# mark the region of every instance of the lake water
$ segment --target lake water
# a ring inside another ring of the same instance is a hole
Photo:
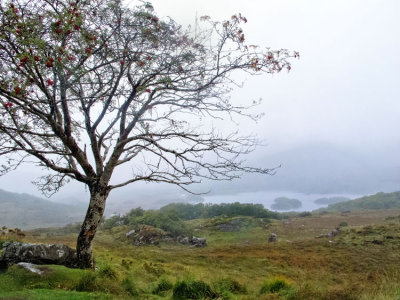
[[[311,211],[322,207],[326,207],[328,205],[319,205],[314,203],[314,201],[321,198],[340,197],[344,197],[354,199],[362,196],[363,195],[337,194],[305,194],[289,192],[273,191],[266,192],[262,191],[260,192],[252,192],[235,194],[227,195],[204,195],[203,198],[205,199],[204,203],[211,203],[215,204],[228,203],[238,202],[242,203],[246,203],[263,204],[265,208],[270,209],[276,198],[280,197],[284,197],[297,199],[301,201],[303,206],[298,209],[293,210],[295,211]]]

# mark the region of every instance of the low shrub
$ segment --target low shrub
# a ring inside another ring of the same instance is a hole
[[[133,261],[128,259],[127,260],[123,259],[121,261],[121,266],[124,267],[124,268],[129,270],[131,267],[133,263]]]
[[[188,280],[182,280],[184,281],[179,281],[174,285],[173,292],[173,299],[198,299],[215,298],[215,294],[209,285],[202,281]]]
[[[110,218],[103,221],[101,225],[101,228],[105,230],[108,230],[113,228],[114,227],[123,225],[127,225],[129,221],[128,221],[127,217],[123,216],[116,215],[111,217]]]
[[[303,212],[298,213],[298,215],[296,216],[301,217],[308,217],[312,216],[312,213],[307,211]]]
[[[222,295],[227,293],[237,294],[246,294],[247,290],[245,286],[241,284],[237,281],[233,279],[229,278],[225,278],[216,282],[213,286],[215,291],[219,297],[224,296]]]
[[[34,284],[40,281],[41,276],[38,274],[31,272],[27,272],[23,267],[16,265],[12,265],[14,266],[9,267],[7,271],[7,275],[12,278],[15,283],[19,286],[29,286]]]
[[[138,292],[135,285],[130,278],[124,278],[121,283],[121,285],[123,288],[129,295],[134,296],[138,296],[139,293]]]
[[[291,286],[288,281],[288,280],[283,277],[273,277],[265,282],[261,288],[260,290],[260,294],[269,293],[279,293],[284,290],[291,288]]]
[[[97,280],[97,277],[95,273],[91,271],[87,271],[87,273],[83,276],[81,278],[77,284],[75,288],[75,290],[80,291],[85,291],[90,292],[98,290],[99,287],[96,278]]]
[[[85,271],[85,273],[80,279],[75,286],[74,289],[78,291],[93,292],[102,292],[106,293],[119,295],[127,293],[126,284],[124,287],[118,279],[115,273],[111,271],[112,269],[107,267],[102,270],[104,270],[101,274],[100,271],[96,273],[92,271]]]
[[[158,276],[158,277],[165,273],[165,271],[161,264],[153,264],[151,261],[150,263],[146,262],[143,265],[144,270],[148,273],[151,274]]]
[[[166,279],[161,279],[159,283],[157,285],[152,291],[152,294],[156,294],[158,295],[162,293],[172,289],[173,288],[173,284],[169,281]]]
[[[110,265],[106,264],[106,265],[101,266],[99,271],[98,274],[101,277],[105,278],[116,279],[118,278],[118,274],[117,273]]]

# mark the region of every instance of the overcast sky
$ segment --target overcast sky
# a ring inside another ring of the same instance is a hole
[[[152,2],[158,15],[162,17],[170,16],[180,24],[194,24],[196,16],[208,15],[217,20],[229,19],[235,13],[242,13],[249,21],[243,26],[248,44],[298,50],[302,59],[293,62],[292,71],[270,76],[247,77],[244,88],[231,94],[234,100],[247,101],[263,98],[263,104],[257,109],[265,112],[266,116],[257,124],[250,123],[240,124],[244,131],[255,132],[268,143],[268,147],[262,147],[248,159],[266,165],[282,164],[282,174],[292,174],[291,181],[309,176],[313,184],[313,191],[300,191],[297,187],[286,184],[274,186],[267,182],[269,178],[255,180],[256,184],[249,187],[246,180],[231,185],[239,188],[238,192],[281,189],[303,192],[327,193],[326,184],[318,190],[318,176],[329,175],[332,163],[342,165],[337,167],[335,180],[340,181],[341,172],[357,177],[366,173],[376,173],[375,177],[368,177],[362,185],[369,186],[369,190],[363,188],[346,190],[342,185],[332,182],[331,194],[337,186],[337,193],[358,193],[400,189],[400,31],[400,1],[396,0],[251,0],[244,1],[214,0],[157,0]],[[30,183],[35,171],[23,168],[0,179],[2,189],[39,194]],[[149,197],[148,186],[138,184],[114,194],[116,198],[130,191],[139,191]],[[310,148],[320,149],[321,158],[315,150],[308,155],[319,157],[316,164],[307,154]],[[278,173],[272,181],[285,181]],[[58,197],[67,197],[69,192],[64,190]],[[222,185],[221,191],[230,190],[229,185]],[[214,185],[213,192],[217,194],[219,185]]]
[[[186,1],[165,1],[161,0],[152,2],[161,15],[169,15],[184,24],[194,20],[196,16],[207,14],[216,19],[228,18],[233,14],[241,11],[250,21],[244,26],[248,42],[260,45],[298,50],[301,54],[301,60],[294,63],[292,71],[289,75],[281,74],[272,78],[261,77],[249,78],[243,90],[236,94],[243,98],[256,98],[261,97],[265,100],[262,109],[268,114],[258,128],[270,142],[271,147],[281,148],[299,142],[317,139],[335,143],[360,147],[382,142],[399,145],[400,135],[395,129],[399,127],[400,107],[399,95],[400,89],[400,19],[398,15],[400,8],[400,1],[337,0],[333,1],[287,1],[283,0],[271,1]]]

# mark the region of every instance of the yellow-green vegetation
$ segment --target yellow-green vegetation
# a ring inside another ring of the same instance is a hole
[[[296,290],[294,289],[286,278],[282,276],[276,276],[267,280],[262,286],[260,290],[260,294],[277,294],[285,298],[294,298],[296,295]]]
[[[400,210],[381,210],[347,213],[321,213],[291,215],[281,220],[238,216],[224,216],[189,220],[184,223],[196,236],[206,237],[208,246],[202,249],[173,243],[162,243],[157,246],[134,246],[124,234],[131,229],[131,225],[123,225],[101,230],[97,235],[94,246],[97,267],[95,271],[71,269],[61,266],[40,266],[44,273],[40,275],[30,273],[18,266],[12,266],[0,276],[0,299],[193,299],[382,299],[400,299],[400,214]],[[28,242],[63,243],[73,246],[77,233],[40,234],[36,231],[28,232],[23,239]],[[339,232],[338,236],[316,238],[316,236],[326,235],[338,226]],[[278,233],[278,243],[267,243],[270,233]]]

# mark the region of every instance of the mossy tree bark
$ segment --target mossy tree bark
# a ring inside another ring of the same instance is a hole
[[[84,220],[82,224],[81,230],[77,240],[76,251],[77,249],[77,263],[79,268],[88,268],[93,269],[95,266],[92,249],[92,242],[98,227],[102,219],[104,212],[105,208],[106,200],[108,196],[109,192],[106,188],[97,186],[90,189],[90,201],[88,209]]]

